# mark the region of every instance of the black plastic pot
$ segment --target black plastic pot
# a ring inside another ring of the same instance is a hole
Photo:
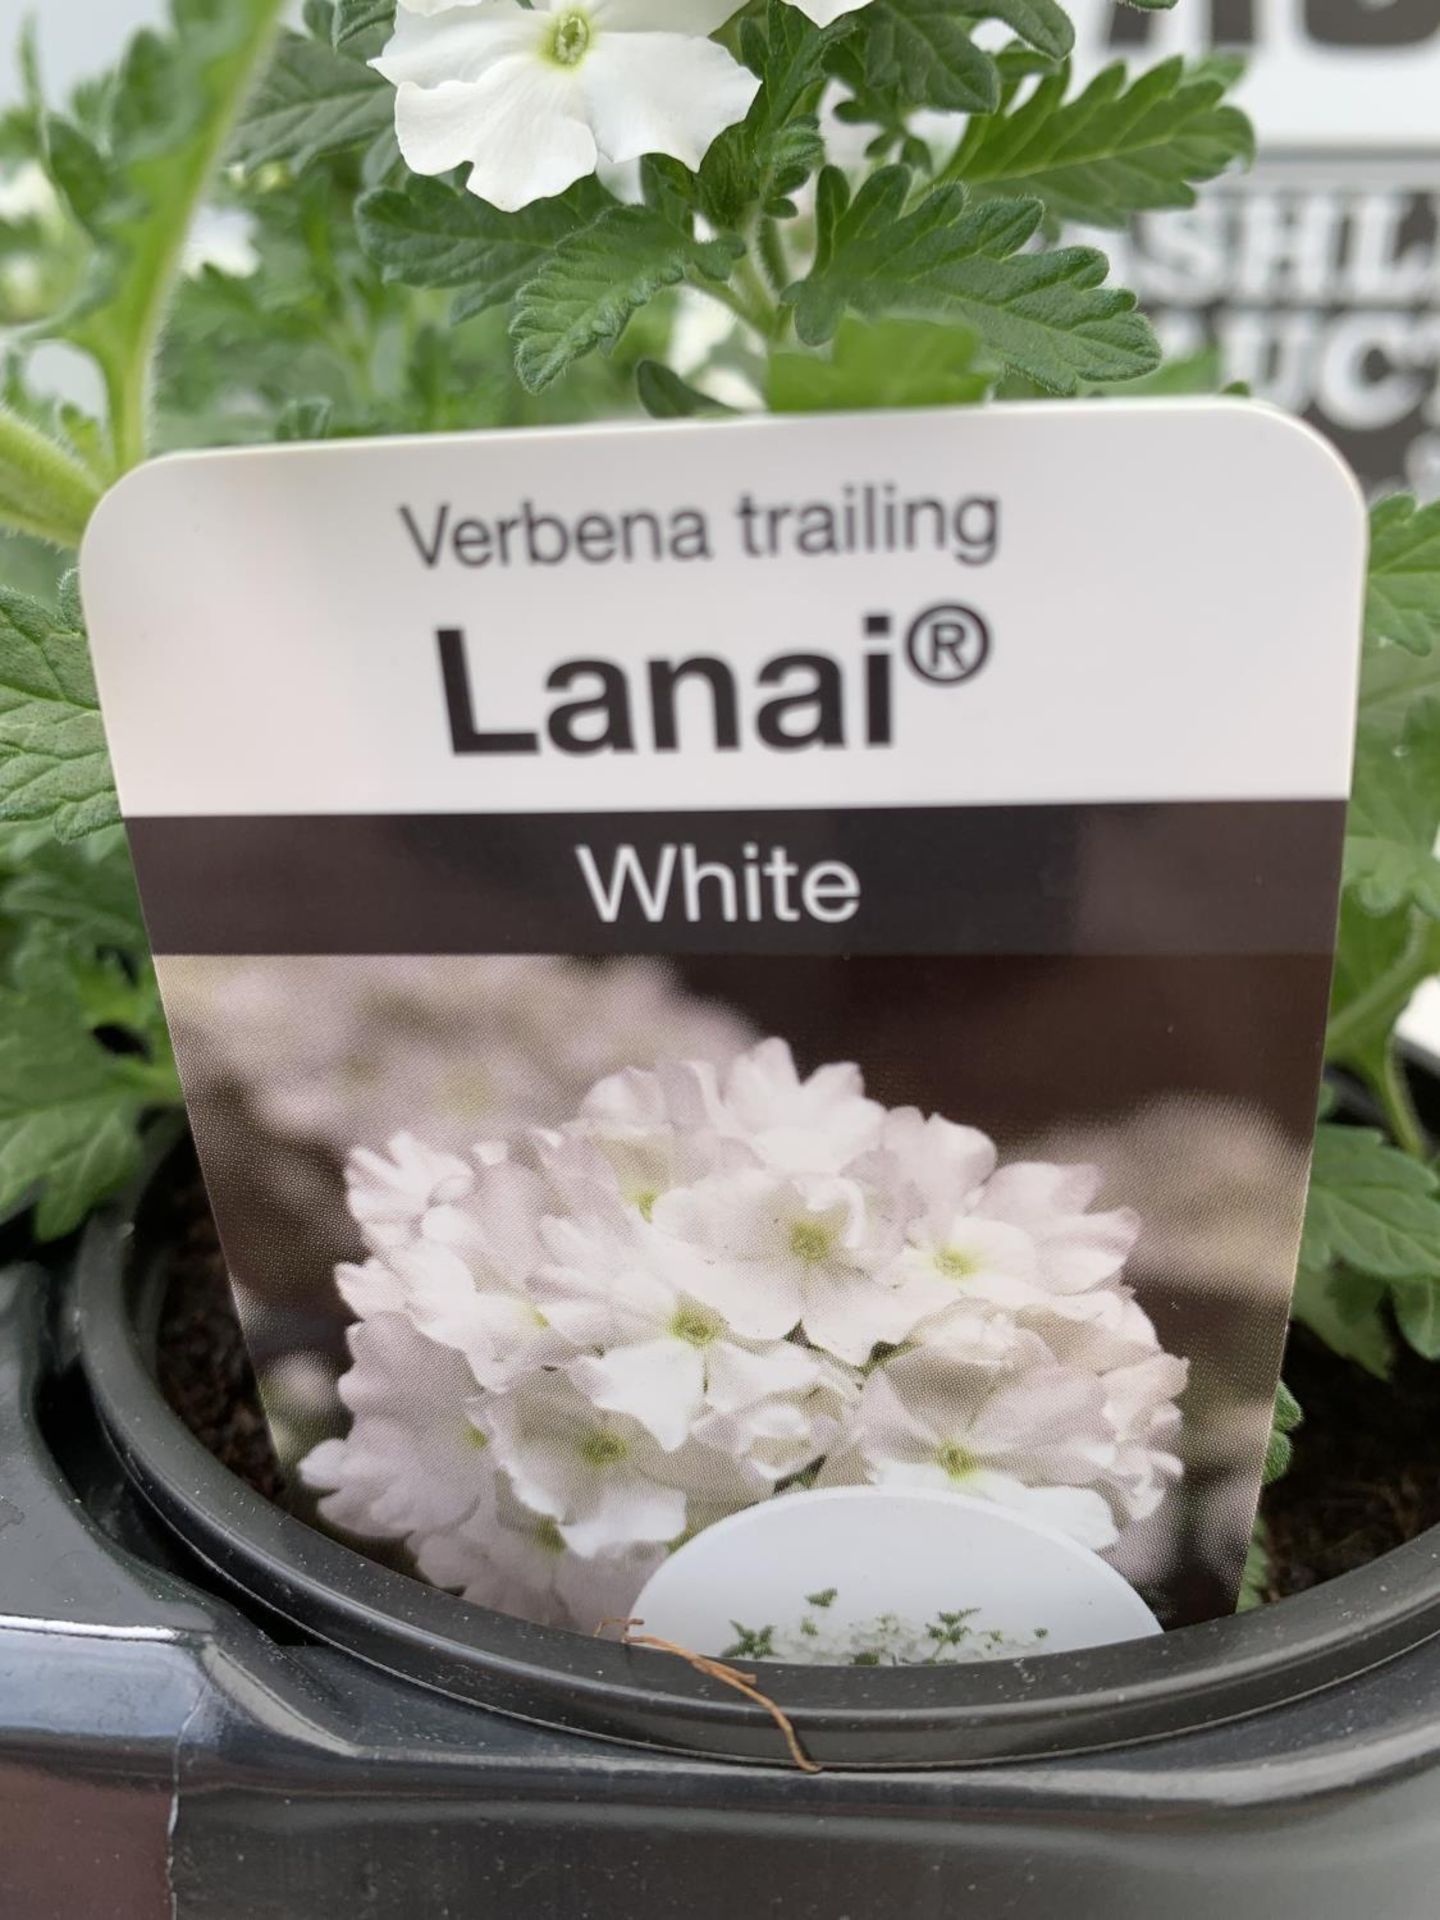
[[[1440,1539],[1430,1536],[1363,1571],[1265,1612],[1125,1647],[965,1671],[764,1669],[823,1774],[793,1770],[770,1718],[671,1657],[594,1643],[481,1611],[369,1562],[268,1504],[220,1467],[167,1409],[149,1371],[160,1267],[142,1215],[138,1230],[117,1214],[94,1225],[60,1291],[54,1340],[46,1347],[34,1270],[0,1280],[0,1910],[9,1920],[290,1919],[510,1915],[596,1920],[782,1912],[796,1920],[877,1920],[905,1916],[1206,1920],[1303,1914],[1311,1920],[1423,1920],[1440,1867]]]

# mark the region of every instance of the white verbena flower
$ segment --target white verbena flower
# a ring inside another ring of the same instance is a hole
[[[470,191],[506,212],[559,193],[606,161],[617,165],[651,153],[668,155],[695,170],[718,134],[747,115],[760,81],[709,36],[734,13],[739,0],[539,0],[529,9],[512,0],[401,0],[394,37],[372,65],[397,88],[396,132],[405,162],[417,173],[436,176],[468,164]]]
[[[1103,1182],[1097,1167],[999,1162],[995,1144],[982,1132],[868,1098],[857,1066],[833,1062],[804,1078],[785,1042],[771,1038],[720,1067],[692,1056],[604,1074],[556,1127],[520,1126],[460,1156],[399,1135],[387,1154],[355,1153],[349,1193],[372,1257],[338,1272],[341,1295],[361,1319],[344,1393],[355,1418],[349,1436],[316,1449],[305,1469],[337,1524],[407,1541],[423,1574],[485,1603],[586,1630],[621,1612],[675,1541],[757,1501],[809,1485],[914,1484],[958,1491],[1025,1511],[1105,1550],[1151,1516],[1182,1470],[1176,1448],[1187,1363],[1169,1354],[1123,1276],[1140,1224],[1127,1210],[1092,1211]]]
[[[599,1409],[563,1374],[545,1373],[529,1377],[508,1394],[487,1396],[471,1402],[471,1416],[492,1441],[495,1458],[516,1498],[533,1513],[553,1520],[567,1545],[584,1559],[630,1547],[672,1543],[686,1531],[688,1493],[710,1504],[738,1507],[752,1503],[756,1491],[739,1464],[692,1443],[667,1453],[640,1422]]]
[[[606,1623],[629,1618],[641,1589],[666,1555],[663,1547],[638,1547],[582,1559],[571,1550],[553,1518],[532,1513],[503,1491],[495,1511],[418,1542],[415,1561],[421,1574],[436,1585],[460,1592],[466,1600],[544,1624],[593,1634]]]
[[[907,1336],[920,1312],[906,1290],[881,1278],[899,1244],[900,1228],[881,1198],[854,1180],[828,1174],[784,1176],[757,1169],[714,1176],[666,1195],[654,1207],[653,1222],[663,1235],[699,1256],[687,1273],[687,1284],[700,1299],[751,1340],[783,1339],[800,1327],[813,1345],[853,1365],[863,1364],[879,1343],[896,1343]]]
[[[425,1339],[402,1313],[381,1312],[351,1327],[348,1337],[353,1364],[340,1383],[341,1397],[354,1418],[345,1439],[322,1442],[303,1461],[300,1474],[307,1485],[325,1494],[319,1509],[328,1521],[349,1533],[387,1539],[436,1533],[457,1525],[494,1502],[494,1475],[487,1438],[466,1411],[474,1383],[461,1356]]]
[[[1053,1366],[1038,1366],[999,1380],[992,1372],[952,1365],[919,1348],[878,1367],[866,1384],[850,1440],[859,1461],[839,1459],[822,1477],[822,1484],[845,1484],[856,1479],[961,1492],[994,1500],[1056,1525],[1096,1549],[1111,1545],[1119,1535],[1109,1505],[1094,1486],[1116,1459],[1114,1436],[1105,1419],[1105,1389],[1094,1377]]]
[[[819,1463],[839,1434],[843,1411],[857,1398],[857,1376],[823,1355],[786,1338],[748,1338],[687,1284],[697,1269],[684,1250],[640,1218],[621,1224],[554,1222],[548,1237],[556,1261],[535,1274],[531,1291],[553,1326],[584,1351],[565,1368],[566,1376],[596,1408],[635,1419],[671,1455],[693,1438],[740,1466],[750,1496]]]

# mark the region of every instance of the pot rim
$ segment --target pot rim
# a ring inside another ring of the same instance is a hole
[[[69,1282],[79,1359],[108,1436],[131,1480],[164,1524],[225,1586],[311,1636],[404,1680],[533,1724],[730,1762],[784,1764],[780,1734],[770,1715],[673,1656],[540,1626],[475,1605],[370,1559],[263,1498],[214,1458],[164,1400],[144,1351],[141,1327],[157,1323],[169,1249],[140,1212],[117,1205],[94,1218],[82,1238]],[[791,1718],[808,1754],[827,1769],[957,1768],[1091,1753],[1173,1737],[1243,1718],[1349,1681],[1440,1634],[1440,1527],[1366,1567],[1272,1606],[1120,1645],[973,1666],[852,1669],[762,1664],[762,1685]]]

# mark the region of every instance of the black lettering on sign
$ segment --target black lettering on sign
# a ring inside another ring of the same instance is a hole
[[[1440,0],[1323,0],[1321,0],[1305,0],[1305,28],[1308,36],[1320,45],[1339,47],[1398,47],[1419,45],[1431,39],[1440,29]]]

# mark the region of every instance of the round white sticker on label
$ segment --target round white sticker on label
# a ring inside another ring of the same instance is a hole
[[[958,1664],[1079,1649],[1161,1633],[1153,1612],[1122,1576],[1091,1550],[1051,1528],[989,1502],[936,1490],[865,1487],[791,1493],[753,1507],[706,1529],[671,1555],[644,1588],[634,1608],[639,1630],[711,1657],[845,1666]]]

